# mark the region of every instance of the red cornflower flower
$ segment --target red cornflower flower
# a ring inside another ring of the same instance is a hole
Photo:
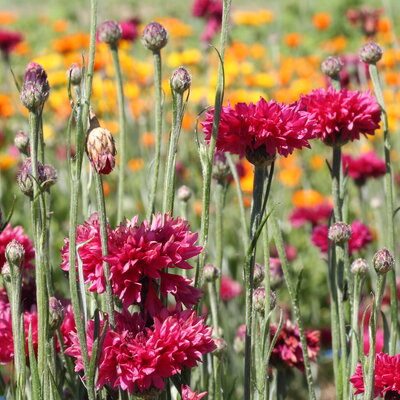
[[[359,251],[367,246],[373,239],[372,234],[369,228],[365,225],[359,221],[354,221],[351,225],[352,234],[348,243],[349,245],[349,253],[352,254]],[[329,229],[327,225],[321,225],[314,228],[312,233],[311,240],[314,245],[320,248],[322,253],[327,253],[328,249],[328,231]]]
[[[313,226],[319,223],[328,219],[333,209],[332,205],[328,203],[322,203],[313,206],[307,207],[298,207],[293,210],[289,218],[290,221],[293,227],[300,227],[304,225],[309,221]]]
[[[4,30],[0,30],[0,51],[7,57],[12,50],[23,40],[23,37],[21,33]]]
[[[375,130],[379,128],[379,124],[381,117],[380,109],[374,97],[368,92],[349,91],[345,89],[338,91],[331,87],[327,89],[317,89],[306,95],[301,98],[300,103],[303,109],[314,115],[318,122],[316,128],[317,136],[328,145],[342,145],[350,141],[358,140],[361,134],[366,135],[374,135]]]
[[[276,344],[272,352],[271,361],[276,366],[283,363],[291,367],[295,367],[303,371],[304,371],[304,362],[301,345],[299,332],[297,326],[293,325],[291,321],[287,320],[279,334]],[[320,336],[320,332],[316,330],[306,330],[306,338],[308,350],[308,355],[311,361],[315,361],[320,348],[319,342]],[[271,339],[273,338],[277,330],[277,324],[271,324],[270,331]]]
[[[378,178],[384,175],[386,171],[386,166],[384,161],[378,157],[374,151],[370,151],[361,155],[361,156],[357,158],[353,158],[352,156],[343,154],[342,159],[343,169],[348,171],[348,175],[353,179],[358,186],[363,186],[368,178]]]
[[[203,318],[198,318],[192,310],[176,311],[170,313],[164,309],[160,315],[154,318],[154,325],[147,327],[141,317],[136,313],[131,316],[126,313],[124,315],[117,313],[117,324],[116,331],[107,330],[102,347],[101,356],[99,362],[98,389],[108,383],[113,389],[119,387],[132,393],[142,393],[156,389],[164,390],[164,379],[179,373],[183,369],[189,369],[195,367],[200,360],[202,355],[213,351],[216,347],[211,337],[211,328],[204,325]],[[75,371],[83,370],[80,345],[76,334],[71,334],[72,346],[66,350],[66,354],[77,358]],[[90,321],[88,327],[88,342],[89,356],[92,349],[94,329],[94,321]]]
[[[203,18],[207,21],[205,30],[202,34],[201,38],[204,42],[208,42],[212,40],[216,33],[220,31],[222,24],[222,14],[223,8],[222,1],[218,0],[195,0],[192,7],[192,14],[196,17]]]
[[[138,26],[140,22],[137,18],[132,18],[132,19],[121,21],[120,24],[122,30],[122,34],[121,39],[124,40],[131,41],[135,41],[139,34],[138,27]]]
[[[256,164],[267,159],[272,160],[277,153],[286,157],[295,150],[304,147],[310,147],[308,141],[314,137],[315,122],[309,113],[301,110],[298,102],[288,105],[260,98],[256,104],[237,103],[233,109],[230,105],[222,107],[220,124],[217,139],[217,150],[222,151],[227,151],[233,154],[239,154],[242,158],[245,154],[251,163]],[[207,142],[211,137],[214,110],[207,111],[206,120],[202,123]]]
[[[193,392],[190,387],[186,385],[182,385],[182,400],[199,400],[203,398],[203,397],[207,395],[207,392],[197,393],[198,392]]]
[[[400,355],[398,354],[392,356],[381,352],[376,354],[375,363],[374,394],[374,398],[380,397],[391,398],[390,395],[400,395]],[[354,395],[364,393],[364,382],[362,368],[361,364],[358,364],[354,375],[350,379],[350,381],[356,390]]]
[[[62,324],[61,323],[60,329],[63,339],[64,345],[69,348],[72,344],[72,342],[70,338],[70,333],[75,332],[76,332],[76,326],[73,313],[72,305],[70,303],[65,309],[65,315]]]
[[[239,282],[236,281],[225,275],[221,275],[220,293],[221,299],[224,301],[228,301],[234,298],[239,296],[242,292],[243,290]]]
[[[17,241],[24,247],[25,253],[23,267],[25,269],[33,269],[32,261],[34,257],[35,253],[32,242],[26,234],[21,226],[12,227],[9,223],[4,230],[0,234],[0,272],[6,260],[5,251],[7,244],[13,240]]]

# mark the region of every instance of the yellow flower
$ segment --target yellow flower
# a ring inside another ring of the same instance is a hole
[[[60,54],[54,53],[50,53],[50,54],[42,56],[36,57],[33,61],[42,65],[44,69],[48,72],[51,70],[62,68],[64,67],[63,58]],[[65,72],[64,70],[64,74],[65,76]]]
[[[252,11],[238,11],[233,14],[233,19],[236,24],[255,26],[260,26],[272,22],[274,19],[274,15],[271,11],[267,9]]]
[[[44,124],[43,127],[43,137],[45,141],[49,141],[53,139],[55,135],[54,130],[52,126],[53,125],[48,124]]]
[[[13,167],[17,164],[17,158],[9,154],[0,154],[0,171],[5,171]]]

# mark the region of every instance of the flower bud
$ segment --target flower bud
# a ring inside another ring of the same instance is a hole
[[[246,325],[244,324],[240,326],[239,325],[234,341],[233,347],[236,353],[240,354],[244,354],[245,347]]]
[[[323,73],[327,76],[331,78],[337,78],[339,74],[343,67],[343,64],[341,60],[337,57],[330,56],[323,61],[321,65],[321,69]]]
[[[274,153],[274,155],[270,155],[266,150],[264,146],[261,146],[253,150],[249,147],[246,147],[246,158],[249,162],[255,166],[266,167],[270,166],[271,164],[274,160],[276,156]]]
[[[352,232],[351,226],[343,222],[337,222],[330,226],[328,233],[328,238],[335,243],[338,244],[347,242],[350,239]]]
[[[75,63],[71,65],[67,72],[67,77],[70,81],[72,85],[76,86],[80,85],[82,78],[82,68],[77,64]]]
[[[32,167],[31,158],[25,159],[17,176],[17,182],[19,186],[22,193],[29,197],[33,196],[34,181]],[[38,161],[38,183],[41,184],[45,181],[44,166]]]
[[[260,287],[256,289],[255,289],[253,293],[253,299],[254,309],[258,312],[262,314],[264,314],[265,308],[265,296],[266,296],[264,287]],[[270,294],[270,310],[274,309],[276,305],[276,296],[275,292],[271,291]]]
[[[359,258],[355,260],[354,260],[352,264],[351,265],[351,272],[355,275],[364,275],[368,272],[369,268],[369,267],[365,259]]]
[[[117,46],[122,36],[122,29],[119,23],[115,21],[110,20],[106,21],[99,25],[97,32],[98,37],[99,41],[106,43],[111,46]]]
[[[214,355],[219,358],[223,356],[226,352],[227,348],[227,344],[225,340],[219,337],[215,337],[217,338],[213,338],[216,348],[213,352]]]
[[[220,270],[213,265],[213,264],[210,263],[205,265],[203,273],[204,273],[204,279],[208,282],[213,282],[219,278],[221,274]]]
[[[55,168],[52,166],[47,164],[43,166],[44,172],[44,179],[45,179],[42,186],[44,190],[47,190],[53,185],[57,182],[57,172]]]
[[[254,267],[253,279],[254,287],[258,287],[264,281],[265,275],[265,268],[262,266],[256,263],[254,266]]]
[[[192,190],[188,187],[184,185],[180,186],[177,193],[177,196],[180,201],[186,202],[191,198],[192,194]]]
[[[46,72],[42,66],[34,62],[30,62],[27,66],[25,70],[25,74],[20,94],[20,98],[22,103],[28,110],[32,111],[36,111],[41,109],[47,99],[48,99],[50,88],[48,81]]]
[[[4,281],[8,283],[11,283],[11,271],[9,263],[6,261],[3,265],[2,269],[1,270],[1,274]]]
[[[22,154],[29,155],[29,147],[30,141],[29,136],[25,134],[21,129],[16,135],[14,139],[14,143],[17,148]]]
[[[177,93],[182,94],[187,90],[190,88],[191,84],[192,77],[191,76],[187,69],[181,66],[173,71],[170,80],[171,89]]]
[[[270,258],[270,283],[271,289],[275,289],[279,288],[282,284],[284,280],[282,266],[281,268],[281,263],[279,258]]]
[[[49,322],[50,330],[54,332],[57,328],[59,328],[65,316],[64,309],[60,301],[54,297],[50,297],[49,300]]]
[[[25,256],[25,250],[22,244],[17,241],[17,240],[13,239],[12,241],[7,244],[5,254],[6,252],[6,257],[9,263],[13,264],[14,265],[21,266]]]
[[[360,60],[368,64],[375,64],[382,58],[383,52],[382,48],[376,43],[372,42],[370,42],[365,44],[361,47],[359,51]]]
[[[214,155],[213,165],[212,170],[212,178],[216,180],[218,182],[223,182],[230,174],[230,170],[226,157],[224,153],[220,151],[216,151]]]
[[[384,248],[375,253],[375,254],[373,258],[373,263],[375,271],[379,274],[384,274],[388,272],[394,268],[395,262],[393,255],[385,248]]]
[[[115,160],[116,150],[113,136],[109,130],[100,127],[98,127],[93,129],[88,133],[86,143],[86,151],[91,164],[98,174],[109,174],[115,166]]]
[[[160,23],[156,22],[150,22],[145,28],[142,35],[142,42],[145,47],[151,51],[156,52],[160,50],[165,47],[168,41],[168,34],[166,30]]]

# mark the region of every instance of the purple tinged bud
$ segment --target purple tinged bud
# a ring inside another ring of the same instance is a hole
[[[50,297],[49,300],[49,322],[50,330],[54,332],[56,329],[60,327],[65,315],[63,306],[62,305],[60,301],[54,297]]]
[[[259,287],[264,280],[265,276],[265,268],[262,266],[256,263],[254,266],[254,272],[253,279],[254,287]]]
[[[115,21],[110,20],[106,21],[99,25],[97,32],[98,38],[100,41],[106,43],[111,46],[116,47],[122,36],[122,29],[119,23]]]
[[[337,244],[348,242],[351,236],[352,232],[351,226],[343,222],[337,222],[330,226],[328,233],[328,238],[332,241]]]
[[[370,42],[365,44],[361,47],[359,51],[360,60],[368,64],[375,64],[382,58],[383,52],[382,48],[376,43],[372,42]]]
[[[73,86],[77,86],[80,85],[82,78],[82,68],[77,64],[75,63],[71,65],[67,72],[67,79],[70,79],[70,81]]]
[[[208,282],[213,282],[217,280],[220,277],[221,273],[219,269],[212,264],[210,263],[208,264],[206,264],[204,268],[204,279]]]
[[[369,267],[365,259],[359,258],[358,257],[351,265],[351,272],[355,275],[364,275],[368,272],[369,268]]]
[[[44,172],[44,177],[43,186],[42,186],[44,190],[47,190],[53,185],[57,182],[57,172],[55,168],[52,166],[47,164],[43,166]]]
[[[253,303],[255,311],[260,312],[258,313],[264,314],[265,310],[265,295],[266,297],[265,289],[264,287],[260,287],[256,289],[255,289],[253,293]],[[276,305],[276,296],[275,292],[271,291],[270,294],[270,310],[274,309]]]
[[[22,244],[17,241],[18,240],[13,239],[12,241],[7,244],[5,252],[6,253],[6,257],[9,263],[17,266],[21,266],[25,256],[25,250]]]
[[[221,357],[226,353],[227,348],[227,344],[225,340],[219,337],[215,337],[217,338],[213,338],[216,348],[213,352],[213,353],[215,356],[220,358]]]
[[[385,274],[394,268],[395,262],[393,255],[385,248],[384,248],[375,253],[375,254],[373,258],[373,262],[374,268],[378,275],[379,274]]]
[[[180,186],[177,193],[177,196],[180,201],[186,202],[191,198],[192,194],[192,190],[188,187],[184,185]]]
[[[321,65],[321,69],[324,74],[331,78],[337,78],[339,74],[343,67],[343,64],[341,60],[337,57],[330,56],[323,61]]]
[[[32,166],[31,159],[27,158],[23,163],[18,173],[17,178],[17,182],[19,186],[22,193],[29,197],[33,196],[34,181],[32,172]],[[42,164],[38,161],[38,184],[42,184],[46,179],[44,168]]]
[[[182,94],[190,88],[191,84],[192,78],[190,74],[187,69],[181,66],[173,71],[170,80],[171,89],[177,93]]]
[[[50,87],[48,82],[47,75],[43,67],[36,63],[32,62],[27,65],[25,70],[25,74],[21,90],[20,97],[22,103],[28,110],[33,111],[37,111],[41,109],[48,98],[50,90]]]
[[[14,143],[17,148],[21,153],[26,155],[29,156],[30,150],[29,152],[29,147],[30,141],[29,136],[24,133],[23,131],[19,131],[16,135],[14,139]]]
[[[1,271],[2,277],[5,282],[10,283],[11,283],[11,271],[9,263],[6,261],[3,265]]]
[[[216,151],[214,157],[212,171],[212,178],[221,183],[230,175],[230,170],[226,157],[224,153],[220,151]]]
[[[160,23],[156,22],[150,22],[145,28],[142,35],[142,42],[145,47],[150,50],[154,52],[158,52],[160,50],[165,47],[168,41],[168,34],[166,30]]]

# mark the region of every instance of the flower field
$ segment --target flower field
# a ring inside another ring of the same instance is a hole
[[[300,2],[289,0],[278,2],[215,0],[155,2],[96,0],[23,4],[18,0],[0,9],[0,398],[39,400],[75,399],[166,400],[400,399],[399,264],[398,220],[400,183],[400,95],[399,4],[393,0]]]

